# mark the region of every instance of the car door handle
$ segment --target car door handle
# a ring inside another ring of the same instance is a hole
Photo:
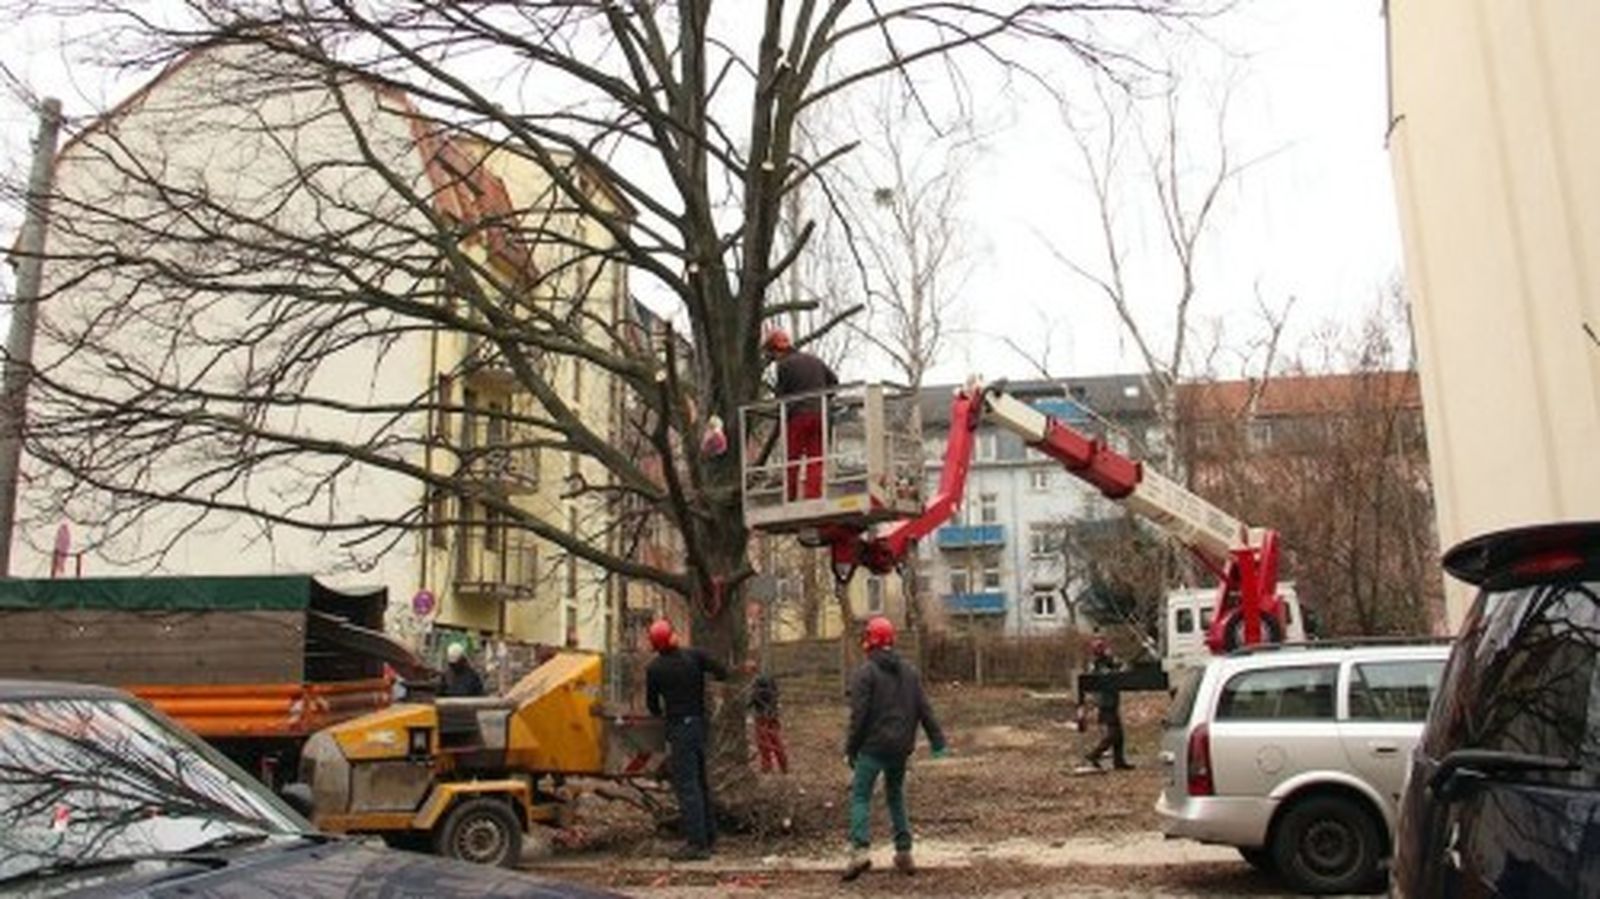
[[[1387,756],[1398,754],[1399,750],[1398,744],[1385,741],[1369,741],[1368,744],[1370,750],[1374,755]]]

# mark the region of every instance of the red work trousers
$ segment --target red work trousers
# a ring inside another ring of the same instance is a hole
[[[756,737],[762,772],[770,772],[775,765],[781,773],[788,774],[787,757],[782,735],[781,724],[778,718],[758,716],[755,721],[756,727]]]
[[[802,498],[813,499],[822,497],[823,463],[823,441],[821,412],[809,410],[797,410],[787,418],[787,494],[790,501]],[[802,465],[804,469],[803,487],[804,493],[800,493]]]

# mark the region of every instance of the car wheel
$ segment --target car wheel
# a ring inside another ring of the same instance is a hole
[[[1270,848],[1258,848],[1236,847],[1241,857],[1252,867],[1259,871],[1273,874],[1277,869]]]
[[[1376,881],[1380,851],[1378,828],[1369,814],[1351,800],[1333,796],[1315,796],[1299,802],[1288,810],[1279,824],[1272,846],[1272,856],[1278,870],[1297,890],[1310,893],[1346,893],[1364,888]]]
[[[439,855],[474,863],[507,867],[515,866],[521,854],[522,830],[518,818],[503,800],[485,798],[462,801],[449,813],[436,831],[434,846]]]

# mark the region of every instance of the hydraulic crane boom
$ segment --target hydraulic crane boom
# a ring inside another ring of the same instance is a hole
[[[960,506],[969,470],[976,430],[985,419],[1020,436],[1026,445],[1060,462],[1069,472],[1152,522],[1193,552],[1219,579],[1217,606],[1207,640],[1214,652],[1282,637],[1283,630],[1276,584],[1278,544],[1275,532],[1248,526],[1176,482],[1113,450],[1100,438],[1083,433],[1011,396],[1002,388],[973,382],[957,392],[952,402],[949,436],[938,490],[917,517],[883,524],[866,531],[837,528],[824,529],[836,572],[848,573],[861,565],[876,573],[887,573],[903,563],[918,541],[948,521]]]

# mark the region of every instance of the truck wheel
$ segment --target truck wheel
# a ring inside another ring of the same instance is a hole
[[[1278,825],[1272,846],[1272,855],[1279,871],[1296,890],[1309,893],[1348,893],[1363,889],[1377,880],[1381,836],[1370,814],[1350,800],[1334,796],[1312,796],[1291,807]]]
[[[521,856],[522,828],[515,814],[504,801],[488,798],[476,798],[463,801],[453,808],[435,832],[434,848],[439,855],[473,863],[506,867],[513,867]]]

